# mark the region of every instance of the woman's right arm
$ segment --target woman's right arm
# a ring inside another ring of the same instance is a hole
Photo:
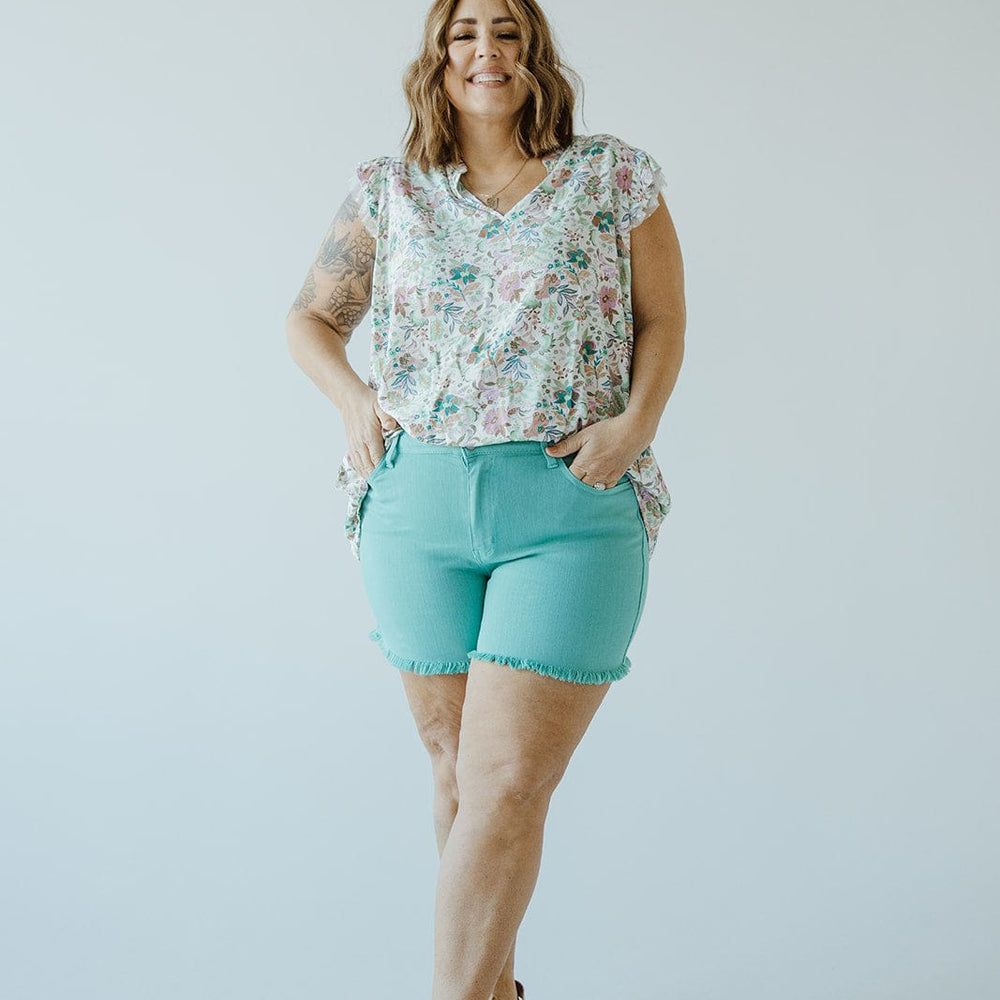
[[[347,397],[354,391],[368,386],[352,369],[346,357],[346,345],[370,307],[376,242],[361,223],[356,201],[349,195],[339,209],[325,236],[322,244],[299,292],[287,315],[285,324],[289,350],[293,359],[322,392],[342,411]]]
[[[352,466],[366,478],[384,454],[383,425],[388,429],[396,422],[376,404],[377,393],[352,369],[346,354],[346,344],[370,308],[376,243],[361,221],[356,200],[348,195],[333,220],[299,293],[287,314],[285,327],[289,350],[294,361],[339,410],[343,419]]]

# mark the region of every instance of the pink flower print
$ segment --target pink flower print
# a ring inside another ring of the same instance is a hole
[[[605,285],[600,288],[599,295],[599,302],[602,313],[608,319],[613,319],[617,310],[619,303],[617,291],[613,288]]]
[[[479,401],[483,406],[495,404],[501,399],[501,392],[499,386],[494,383],[486,383],[480,382],[477,387],[477,392]]]
[[[523,276],[520,272],[506,272],[500,281],[498,288],[498,292],[501,299],[506,302],[511,302],[520,299],[520,294],[524,287]]]
[[[632,190],[633,172],[631,167],[627,165],[622,165],[616,173],[616,183],[619,189],[628,194]]]
[[[401,316],[405,316],[409,314],[409,308],[406,293],[403,289],[396,289],[394,296],[394,315]]]
[[[410,180],[404,176],[394,175],[392,181],[393,186],[396,192],[400,193],[409,199],[414,193],[415,189]]]
[[[504,419],[505,415],[503,409],[497,408],[493,408],[486,412],[482,419],[482,428],[485,433],[496,438],[503,433],[504,427]]]

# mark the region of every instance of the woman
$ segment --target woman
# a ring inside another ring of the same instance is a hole
[[[378,626],[369,634],[396,667],[433,768],[440,867],[436,901],[433,1000],[514,1000],[525,995],[513,969],[516,933],[536,884],[549,799],[610,684],[629,670],[628,649],[645,603],[648,561],[671,501],[650,446],[682,361],[685,318],[681,256],[654,158],[612,135],[574,136],[574,95],[536,0],[437,0],[428,13],[422,51],[403,78],[412,124],[403,157],[380,156],[359,163],[348,194],[288,315],[289,346],[294,359],[342,413],[348,447],[337,477],[349,500],[346,529]],[[372,306],[371,378],[365,384],[348,364],[344,345]]]

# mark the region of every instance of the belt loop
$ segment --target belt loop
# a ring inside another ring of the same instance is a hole
[[[547,463],[547,467],[552,468],[557,466],[562,459],[556,456],[553,456],[546,452],[545,448],[553,442],[542,441],[540,442],[542,454],[545,458]]]

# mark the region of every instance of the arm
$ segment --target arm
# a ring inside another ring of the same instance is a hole
[[[355,201],[349,196],[341,206],[328,231],[299,293],[287,314],[285,326],[288,345],[292,358],[325,395],[341,410],[352,391],[368,387],[348,363],[346,345],[370,307],[376,242],[361,223]]]
[[[629,417],[644,448],[653,441],[662,413],[674,387],[683,359],[686,316],[682,254],[671,217],[661,195],[658,208],[631,232],[631,284],[634,337],[629,399],[625,412]]]
[[[376,243],[361,221],[355,200],[349,195],[342,204],[328,231],[297,297],[287,313],[285,327],[289,351],[295,362],[340,411],[344,423],[351,465],[366,479],[385,452],[383,430],[399,425],[378,406],[377,393],[351,368],[345,346],[370,307]]]

